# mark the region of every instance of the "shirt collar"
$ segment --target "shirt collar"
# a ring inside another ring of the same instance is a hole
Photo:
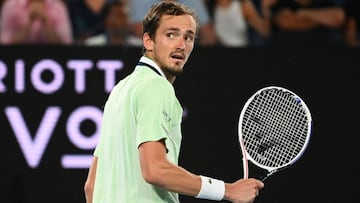
[[[143,56],[140,58],[140,62],[145,63],[153,67],[160,73],[162,77],[166,78],[165,74],[163,72],[159,66],[151,59],[145,56]]]

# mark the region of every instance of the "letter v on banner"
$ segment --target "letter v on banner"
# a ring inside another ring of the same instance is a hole
[[[24,119],[18,107],[13,107],[9,106],[11,107],[6,107],[5,112],[18,142],[26,160],[27,164],[32,168],[38,167],[44,152],[48,144],[54,129],[61,113],[61,109],[58,107],[48,107],[41,121],[39,126],[33,139],[31,135]]]

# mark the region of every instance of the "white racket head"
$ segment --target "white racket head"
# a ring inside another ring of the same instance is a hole
[[[309,142],[312,128],[312,118],[308,107],[302,99],[294,93],[286,88],[273,86],[260,89],[248,99],[241,112],[239,119],[238,131],[240,145],[241,145],[243,156],[246,160],[249,160],[257,166],[268,171],[270,173],[279,169],[284,168],[296,162],[303,154]],[[248,169],[244,170],[244,175],[246,179]]]

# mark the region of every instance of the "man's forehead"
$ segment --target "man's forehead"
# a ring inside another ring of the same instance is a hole
[[[172,29],[185,30],[196,33],[196,23],[193,17],[189,15],[165,15],[161,17],[161,21],[160,26],[161,26],[166,29]]]

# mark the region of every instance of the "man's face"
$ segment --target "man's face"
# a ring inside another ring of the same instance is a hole
[[[150,57],[157,63],[167,76],[177,76],[183,71],[183,67],[188,59],[193,49],[196,35],[196,23],[193,17],[189,15],[171,16],[173,15],[165,15],[161,17],[159,26],[155,34],[154,40],[149,39],[148,43],[144,43],[147,50]]]

